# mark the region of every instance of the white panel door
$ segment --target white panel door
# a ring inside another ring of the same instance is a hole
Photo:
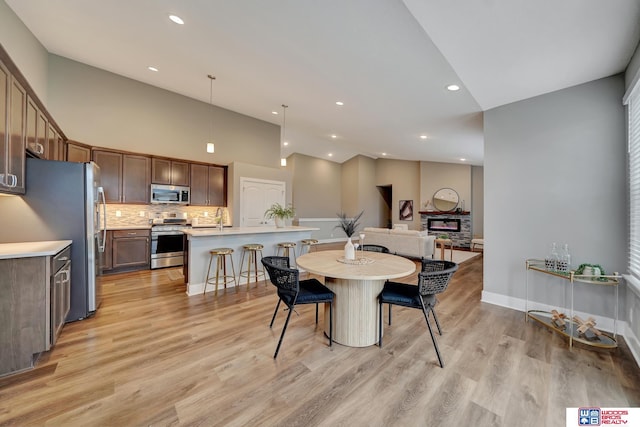
[[[273,203],[279,203],[285,206],[285,182],[260,180],[259,179],[241,178],[241,204],[240,208],[241,214],[241,227],[261,226],[274,224],[274,219],[268,220],[263,216],[265,212]]]

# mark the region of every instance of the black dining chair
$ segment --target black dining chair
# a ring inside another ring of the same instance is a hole
[[[280,302],[284,302],[288,309],[287,317],[280,336],[278,344],[273,357],[276,358],[280,348],[292,313],[296,305],[305,304],[316,304],[316,325],[318,322],[318,303],[329,303],[329,346],[332,347],[333,313],[333,305],[334,293],[320,282],[316,279],[299,280],[299,271],[296,269],[290,269],[289,257],[273,256],[262,257],[262,262],[269,276],[271,282],[277,289],[277,293],[279,298],[270,323],[270,328],[272,328],[275,318],[279,308]]]
[[[458,268],[458,264],[448,261],[422,259],[422,271],[418,273],[418,285],[414,285],[389,281],[385,283],[383,290],[378,296],[379,308],[379,346],[382,347],[383,312],[382,308],[383,304],[396,305],[412,308],[421,309],[425,318],[429,332],[431,336],[440,366],[445,367],[429,319],[429,312],[433,315],[439,334],[443,334],[434,308],[437,302],[436,295],[445,291],[451,278]],[[391,325],[391,310],[389,310],[389,325]]]
[[[388,253],[390,252],[388,248],[384,246],[380,245],[372,244],[365,244],[360,248],[365,251],[375,252],[384,253]]]

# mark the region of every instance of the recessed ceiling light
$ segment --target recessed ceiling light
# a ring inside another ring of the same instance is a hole
[[[169,15],[169,19],[173,22],[180,25],[183,25],[184,23],[183,19],[176,15]]]
[[[384,152],[380,154],[382,154],[382,156],[386,156],[387,154],[388,153]]]
[[[273,116],[274,115],[278,115],[279,113],[276,111],[272,111]]]
[[[336,105],[341,106],[342,106],[345,104],[341,101],[336,101]]]
[[[427,135],[420,135],[420,139],[427,139]]]
[[[447,88],[450,91],[457,91],[461,88],[459,86],[455,84],[450,84],[452,85],[448,85]]]
[[[155,72],[158,72],[159,71],[156,67],[150,66],[149,65],[148,70]]]
[[[285,146],[288,146],[289,144],[289,143],[285,141],[284,143],[283,141],[283,145]]]
[[[333,156],[333,153],[328,153],[328,156],[331,157]]]
[[[460,161],[464,161],[462,162],[466,161],[466,158],[460,158]]]
[[[333,134],[332,133],[331,138],[336,139],[337,137],[337,135]]]

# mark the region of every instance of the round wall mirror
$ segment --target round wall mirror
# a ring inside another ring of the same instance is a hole
[[[442,188],[435,192],[433,196],[433,202],[434,206],[438,211],[447,212],[455,210],[459,202],[459,198],[458,193],[454,190],[450,188]]]

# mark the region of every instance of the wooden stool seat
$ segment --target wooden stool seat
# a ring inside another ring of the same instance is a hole
[[[294,242],[281,242],[277,244],[277,251],[275,255],[280,256],[281,251],[282,252],[281,256],[290,257],[290,254],[293,254],[294,264],[296,264],[296,258],[295,249],[296,243]],[[294,249],[291,251],[289,250]]]
[[[238,278],[238,284],[241,277],[247,277],[247,290],[251,281],[252,269],[253,264],[253,273],[255,282],[257,283],[260,276],[264,280],[266,280],[266,276],[261,261],[260,263],[261,272],[258,268],[258,254],[260,257],[260,261],[262,258],[262,252],[264,245],[256,243],[251,243],[243,245],[243,250],[241,258],[241,271]],[[242,266],[244,262],[245,254],[248,253],[246,270],[242,270]]]
[[[319,242],[317,239],[304,239],[300,241],[301,245],[300,250],[300,255],[302,255],[305,253],[311,252],[312,250]]]
[[[216,248],[210,250],[210,259],[206,278],[203,290],[203,295],[206,293],[207,285],[215,283],[215,291],[217,294],[219,281],[221,279],[225,289],[227,288],[227,284],[233,282],[236,287],[238,284],[236,277],[235,269],[232,256],[234,250],[230,248]],[[214,257],[216,257],[216,267],[215,280],[211,275],[211,266]],[[227,275],[227,256],[230,261],[232,269],[233,275]]]

